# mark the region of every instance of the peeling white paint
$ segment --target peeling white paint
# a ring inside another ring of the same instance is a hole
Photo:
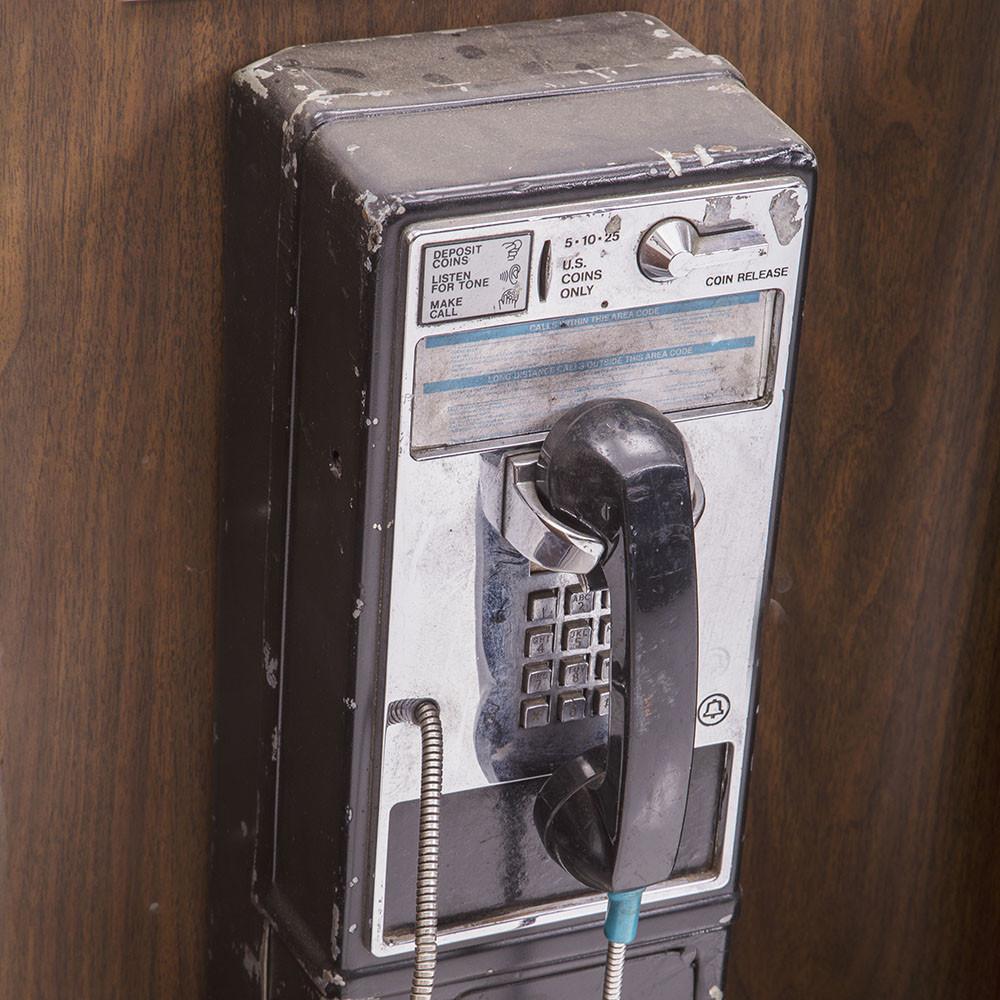
[[[351,91],[333,94],[327,93],[320,99],[323,103],[328,103],[350,98],[361,97],[378,97],[389,96],[394,92],[390,89],[385,90],[373,90],[365,92]]]
[[[702,53],[697,50],[690,47],[682,46],[676,47],[667,58],[671,60],[674,59],[680,59],[701,57]]]
[[[803,207],[800,202],[797,193],[792,190],[787,190],[780,193],[773,198],[770,205],[770,215],[779,241],[782,246],[787,246],[798,233],[803,223],[804,217]]]
[[[328,987],[331,985],[342,987],[346,985],[346,980],[339,974],[334,973],[327,969],[324,969],[319,977],[314,978],[314,982],[319,988],[325,997],[328,993]]]
[[[695,144],[694,150],[700,162],[704,166],[708,166],[714,163],[714,158],[703,145]]]
[[[610,80],[615,76],[619,75],[618,68],[611,66],[603,66],[599,67],[592,67],[584,69],[576,68],[565,70],[551,71],[550,75],[564,76],[573,75],[577,75],[581,73],[595,75],[606,81]],[[581,85],[587,85],[588,81],[579,79],[575,81]],[[640,64],[627,64],[624,68],[631,68]],[[547,83],[548,86],[556,86],[553,84]]]
[[[253,982],[260,982],[261,966],[259,960],[249,946],[244,946],[243,958],[242,965],[249,979]]]
[[[266,57],[243,68],[234,75],[237,82],[250,88],[253,93],[265,99],[269,97],[269,92],[263,81],[274,75],[273,71],[262,69],[264,65],[270,62],[270,57]]]
[[[710,91],[720,92],[726,94],[733,95],[745,93],[745,89],[740,84],[730,81],[709,85],[706,89]]]
[[[277,677],[278,661],[276,657],[272,656],[270,646],[266,640],[263,647],[264,667],[268,685],[273,689],[277,689]]]
[[[660,150],[650,147],[650,150],[660,156],[667,164],[674,176],[681,176],[683,169],[679,161],[673,153],[669,150]]]
[[[381,247],[383,238],[383,231],[386,220],[393,215],[405,213],[405,207],[398,198],[393,197],[383,201],[371,191],[366,190],[355,198],[355,203],[361,207],[363,217],[369,228],[367,243],[367,248],[369,255],[365,262],[366,269],[371,270],[371,256],[378,252]]]
[[[298,121],[303,115],[311,102],[315,102],[329,93],[321,88],[310,91],[294,109],[282,124],[283,144],[283,158],[287,157],[291,149],[296,131]]]

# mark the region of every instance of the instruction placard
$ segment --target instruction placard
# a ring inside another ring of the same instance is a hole
[[[430,244],[423,248],[420,289],[420,320],[422,325],[520,312],[527,308],[532,242],[531,232],[515,232],[500,236]]]
[[[754,292],[514,323],[429,336],[416,345],[411,443],[414,450],[444,448],[535,434],[547,430],[559,413],[579,402],[603,396],[625,396],[646,402],[666,413],[756,401],[766,394],[776,291]]]

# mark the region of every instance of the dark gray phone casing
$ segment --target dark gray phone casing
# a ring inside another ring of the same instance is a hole
[[[641,13],[613,12],[557,20],[293,47],[239,71],[231,85],[225,221],[225,368],[220,527],[220,581],[209,980],[211,1000],[401,997],[409,991],[409,959],[375,958],[364,944],[369,905],[374,783],[382,720],[380,679],[392,533],[364,531],[366,524],[392,521],[401,302],[402,228],[411,222],[488,210],[524,209],[574,197],[612,196],[778,174],[800,176],[813,191],[813,153],[747,90],[738,72],[719,56],[703,55],[657,20]],[[590,918],[441,950],[435,997],[510,1000],[599,996],[604,947],[599,920]],[[626,997],[717,1000],[737,893],[735,877],[725,890],[645,913],[626,973]],[[493,863],[480,845],[494,830],[474,828],[442,849],[460,867]],[[538,857],[537,834],[530,823],[501,849]],[[713,151],[707,164],[694,147]]]

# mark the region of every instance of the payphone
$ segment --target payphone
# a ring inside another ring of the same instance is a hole
[[[724,58],[703,54],[651,16],[619,11],[574,18],[293,47],[240,70],[231,86],[226,218],[225,371],[210,993],[213,999],[436,996],[442,1000],[528,1000],[584,996],[720,1000],[729,924],[737,907],[737,860],[755,704],[759,623],[767,586],[814,189],[815,159],[806,144],[754,97]]]

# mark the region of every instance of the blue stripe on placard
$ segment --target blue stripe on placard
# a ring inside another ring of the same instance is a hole
[[[605,357],[555,363],[424,383],[423,393],[428,394],[480,387],[538,378],[621,367],[665,360],[747,348],[754,345],[756,338],[751,336],[732,339],[660,348]]]
[[[624,322],[639,319],[649,319],[695,311],[712,309],[747,304],[759,301],[764,292],[754,291],[744,293],[653,305],[559,317],[429,336],[424,340],[424,346],[429,349],[468,343],[547,333]]]

